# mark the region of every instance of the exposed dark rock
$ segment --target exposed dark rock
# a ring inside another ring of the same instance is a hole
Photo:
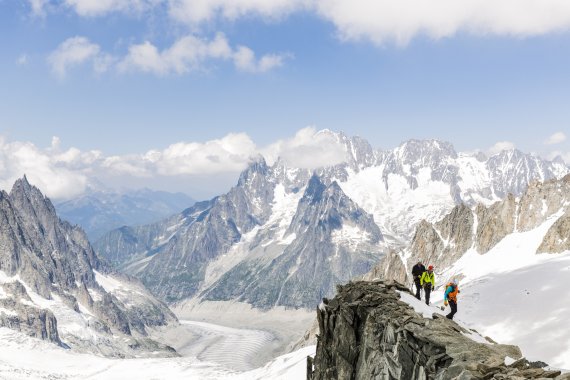
[[[330,380],[335,379],[358,380],[381,379],[475,379],[562,378],[559,371],[547,371],[532,365],[522,357],[517,346],[479,343],[469,337],[472,332],[438,314],[434,314],[432,319],[424,318],[418,314],[406,303],[401,301],[399,292],[409,292],[404,286],[396,282],[383,281],[367,282],[361,281],[339,287],[337,296],[327,304],[322,303],[317,312],[319,328],[316,356],[308,361],[307,380]],[[504,363],[507,356],[520,359],[508,366]]]
[[[51,310],[41,309],[33,305],[29,296],[24,286],[18,281],[5,284],[0,288],[8,295],[12,295],[13,297],[0,298],[0,326],[6,327],[26,333],[27,335],[50,341],[62,346],[57,329],[57,321]]]

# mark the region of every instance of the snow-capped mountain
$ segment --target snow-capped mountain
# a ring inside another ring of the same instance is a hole
[[[336,284],[365,273],[390,249],[400,250],[410,241],[418,224],[423,220],[433,224],[462,202],[470,206],[479,203],[489,205],[501,199],[508,192],[521,195],[529,181],[558,178],[570,171],[563,163],[546,161],[514,150],[502,152],[488,159],[481,154],[456,153],[451,144],[433,140],[425,141],[411,140],[390,151],[375,151],[364,139],[323,130],[345,148],[345,163],[312,171],[300,168],[291,168],[286,161],[279,159],[270,166],[260,157],[242,173],[237,185],[226,194],[196,205],[180,214],[151,225],[125,228],[107,234],[95,244],[97,251],[129,273],[138,276],[153,292],[169,302],[195,297],[210,300],[239,300],[264,308],[276,306],[313,307],[320,297],[333,295]]]
[[[153,355],[152,352],[171,355],[173,350],[147,338],[148,328],[176,322],[176,318],[163,303],[157,300],[136,280],[116,273],[98,258],[90,245],[84,232],[79,228],[59,219],[51,202],[24,177],[15,183],[10,193],[0,192],[0,326],[4,326],[72,348],[114,356]]]
[[[337,283],[348,280],[351,275],[360,275],[370,270],[383,254],[382,235],[372,218],[346,196],[336,182],[326,185],[316,176],[311,177],[308,184],[299,190],[299,179],[305,172],[295,171],[296,176],[287,175],[290,181],[285,186],[277,180],[284,172],[279,165],[275,171],[260,159],[243,172],[237,184],[229,193],[196,205],[163,223],[114,231],[97,243],[98,252],[115,263],[119,263],[126,272],[139,276],[154,293],[169,301],[179,301],[198,294],[208,299],[240,299],[264,308],[280,305],[309,307],[323,296],[331,293]]]
[[[373,218],[346,196],[335,181],[327,186],[322,183],[318,176],[314,175],[310,180],[300,200],[292,220],[282,236],[284,239],[277,243],[259,233],[249,245],[247,257],[226,272],[200,295],[206,300],[235,300],[247,302],[257,307],[266,308],[280,305],[309,308],[320,301],[322,297],[334,293],[335,285],[345,282],[367,270],[384,254],[381,247],[382,235]]]
[[[126,192],[98,191],[91,191],[76,198],[55,204],[59,216],[63,219],[81,226],[93,242],[104,234],[114,229],[124,226],[148,224],[162,219],[168,216],[176,214],[190,206],[196,201],[182,193],[172,193],[147,189],[142,189]]]

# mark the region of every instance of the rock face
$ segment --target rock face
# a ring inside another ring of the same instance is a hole
[[[570,250],[570,213],[568,210],[563,216],[558,219],[548,231],[544,238],[542,244],[538,247],[537,253],[559,253]]]
[[[548,220],[556,220],[544,236],[536,253],[560,253],[570,249],[570,174],[562,179],[531,183],[518,200],[513,195],[509,195],[503,200],[487,207],[481,204],[472,209],[463,204],[457,206],[441,220],[435,223],[430,223],[425,220],[419,223],[411,243],[409,247],[386,256],[377,268],[365,278],[372,279],[379,276],[409,283],[408,275],[409,269],[419,260],[434,265],[440,272],[449,267],[465,254],[469,249],[481,254],[485,254],[511,233],[529,231],[536,228]]]
[[[559,371],[547,371],[534,367],[522,357],[518,347],[491,343],[478,343],[470,337],[477,332],[467,330],[442,316],[434,314],[432,319],[425,318],[418,314],[406,303],[401,301],[401,292],[410,293],[405,287],[396,283],[377,281],[373,282],[356,282],[340,287],[336,297],[320,306],[317,312],[319,330],[316,357],[308,359],[308,380],[327,380],[336,379],[359,380],[382,379],[473,379],[564,378]],[[509,366],[505,365],[505,356],[518,360]]]
[[[370,215],[361,209],[344,194],[336,182],[326,186],[315,174],[311,179],[299,203],[294,217],[285,234],[294,237],[290,245],[286,247],[282,254],[270,261],[259,258],[255,260],[245,260],[239,265],[225,273],[213,286],[206,290],[203,297],[208,300],[229,300],[234,299],[247,302],[259,308],[267,308],[280,305],[309,308],[317,304],[322,297],[334,294],[335,286],[370,270],[382,253],[378,245],[382,240],[382,234]],[[343,232],[348,230],[355,234],[355,245],[342,239]]]
[[[84,343],[101,353],[115,354],[111,337],[115,334],[133,342],[145,341],[148,327],[176,322],[176,318],[163,303],[157,300],[134,279],[116,273],[106,264],[99,260],[81,229],[59,219],[50,200],[24,178],[15,183],[10,194],[0,191],[0,325],[16,329],[33,336],[74,347],[82,344],[80,336],[86,336],[83,331],[71,332],[70,323],[77,331],[78,324],[94,330],[93,334],[101,334],[110,338],[109,351],[101,352],[95,342]],[[165,350],[158,344],[154,344],[154,349]]]
[[[26,333],[28,335],[55,343],[59,345],[63,345],[59,337],[57,326],[57,320],[54,315],[50,310],[42,309],[34,306],[25,288],[21,282],[17,281],[12,283],[3,284],[1,288],[4,295],[12,294],[15,297],[4,297],[0,299],[0,326],[6,327]]]

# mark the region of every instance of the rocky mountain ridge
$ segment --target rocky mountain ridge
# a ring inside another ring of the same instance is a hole
[[[15,183],[10,193],[0,192],[0,324],[61,345],[106,355],[138,355],[155,351],[172,356],[172,350],[147,338],[147,328],[176,322],[176,318],[164,304],[154,298],[137,280],[118,274],[98,258],[81,229],[59,219],[50,200],[24,178]]]
[[[523,357],[518,347],[497,344],[490,339],[481,337],[476,331],[470,330],[436,313],[428,316],[418,314],[411,305],[420,304],[404,285],[388,281],[354,282],[340,287],[336,296],[320,305],[317,311],[319,330],[316,354],[314,358],[309,358],[307,365],[307,380],[354,379],[529,379],[537,378],[570,379],[570,374],[562,375],[560,371],[548,370],[545,363],[530,362]]]
[[[554,220],[553,224],[547,229],[542,237],[542,242],[536,250],[536,254],[555,254],[570,250],[570,174],[560,179],[553,179],[543,182],[533,181],[518,199],[511,194],[504,199],[489,206],[481,204],[471,208],[464,204],[456,205],[451,212],[438,222],[430,223],[424,220],[418,225],[410,246],[403,251],[390,253],[383,261],[367,278],[387,277],[401,281],[408,281],[408,271],[418,260],[434,265],[440,274],[450,267],[469,251],[482,255],[487,253],[508,235],[530,231],[537,228],[549,220]]]

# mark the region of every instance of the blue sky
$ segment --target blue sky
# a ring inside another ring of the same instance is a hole
[[[410,138],[436,138],[452,142],[457,150],[486,150],[499,142],[551,158],[558,152],[570,163],[570,145],[565,136],[570,133],[570,31],[570,6],[559,0],[504,0],[502,8],[487,0],[472,0],[463,8],[448,0],[441,0],[434,8],[418,10],[422,2],[411,0],[403,2],[360,0],[211,0],[0,0],[0,132],[5,144],[28,144],[53,166],[87,166],[91,162],[112,157],[124,167],[149,151],[164,153],[172,144],[184,143],[183,147],[208,145],[207,141],[221,141],[230,134],[242,134],[234,142],[256,145],[243,151],[260,149],[293,136],[308,125],[366,137],[374,147],[389,149]],[[19,163],[2,178],[7,181],[27,166]],[[170,176],[189,174],[207,177],[208,167]],[[145,177],[134,175],[133,184],[145,184]],[[60,142],[52,146],[52,136],[58,136]],[[544,144],[553,135],[555,144]]]

